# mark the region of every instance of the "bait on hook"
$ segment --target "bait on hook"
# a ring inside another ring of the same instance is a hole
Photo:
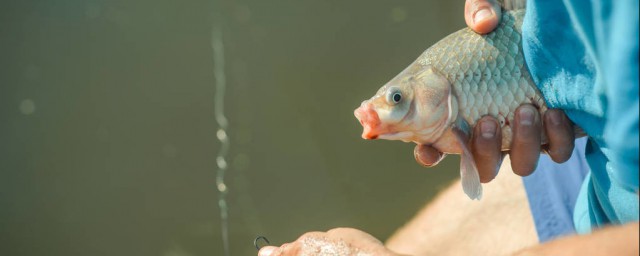
[[[262,236],[257,236],[254,240],[254,245],[257,250],[259,250],[263,247],[261,246],[259,246],[258,243],[259,240],[264,240],[268,246],[270,244],[269,240],[266,237]]]

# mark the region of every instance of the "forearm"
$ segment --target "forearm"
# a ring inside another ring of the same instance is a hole
[[[387,245],[391,250],[401,253],[412,255],[505,255],[538,243],[537,236],[521,177],[515,175],[509,168],[510,164],[507,157],[500,172],[494,181],[484,185],[485,193],[482,200],[478,201],[469,200],[463,193],[459,181],[448,187],[431,203],[417,214],[414,218],[398,231],[387,241]]]
[[[569,255],[590,255],[594,256],[603,255],[639,255],[639,227],[638,222],[628,224],[619,226],[613,226],[598,230],[588,235],[575,236],[571,236],[555,240],[554,241],[526,249],[515,254],[516,256],[535,255],[552,255],[556,256]]]

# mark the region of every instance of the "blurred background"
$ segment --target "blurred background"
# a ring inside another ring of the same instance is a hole
[[[276,244],[290,241],[307,231],[346,226],[362,229],[383,240],[408,220],[440,190],[458,176],[458,157],[449,157],[436,168],[425,169],[414,162],[412,144],[384,141],[367,141],[360,139],[361,127],[352,114],[355,108],[414,60],[423,50],[448,34],[464,27],[463,1],[271,0],[162,1],[158,0],[24,0],[2,2],[0,14],[0,255],[152,255],[175,256],[224,254],[216,182],[216,156],[222,146],[215,135],[219,127],[214,117],[215,82],[212,43],[212,26],[222,28],[226,82],[224,103],[231,149],[225,157],[228,167],[226,175],[230,255],[254,255],[253,238],[263,234]]]

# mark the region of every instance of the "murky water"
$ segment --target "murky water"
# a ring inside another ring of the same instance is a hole
[[[309,0],[305,1],[219,0],[220,9],[214,10],[212,1],[90,0],[41,1],[25,0],[2,4],[0,11],[0,228],[0,255],[223,255],[220,214],[216,184],[217,158],[220,148],[214,111],[215,82],[211,38],[213,20],[223,20],[227,86],[224,112],[229,121],[230,152],[226,155],[230,246],[231,255],[254,255],[253,240],[258,234],[267,236],[274,244],[289,241],[307,231],[343,226],[358,227],[384,240],[458,174],[456,157],[450,157],[437,168],[424,169],[413,161],[413,145],[396,142],[361,140],[360,128],[351,111],[440,38],[464,26],[462,14],[463,1],[367,1]]]

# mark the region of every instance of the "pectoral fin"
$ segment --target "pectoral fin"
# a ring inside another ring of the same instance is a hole
[[[458,124],[453,127],[452,130],[455,135],[462,150],[460,167],[461,181],[464,192],[471,200],[479,200],[482,196],[482,187],[480,181],[479,174],[472,155],[469,148],[468,138],[470,137],[470,130],[465,121],[457,121]]]

